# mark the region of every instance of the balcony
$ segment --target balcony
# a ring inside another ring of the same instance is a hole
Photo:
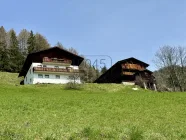
[[[44,57],[43,60],[43,64],[52,64],[66,66],[70,66],[72,62],[71,60],[64,59],[52,58]]]
[[[133,72],[123,72],[123,75],[132,76],[136,73]]]
[[[79,73],[79,70],[77,70],[70,68],[65,69],[63,68],[53,68],[39,67],[34,67],[33,70],[34,72],[41,73],[48,73],[63,74],[70,74]]]
[[[144,67],[137,64],[122,64],[122,69],[136,70],[142,71],[146,69]]]

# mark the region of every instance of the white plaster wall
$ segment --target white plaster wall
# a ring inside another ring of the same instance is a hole
[[[33,66],[31,65],[28,71],[27,72],[27,73],[24,79],[24,84],[33,84]],[[31,81],[30,82],[30,80],[31,80]]]
[[[42,83],[46,83],[61,84],[65,84],[69,82],[73,82],[69,79],[69,75],[60,75],[60,78],[61,79],[56,79],[56,75],[58,75],[60,74],[49,74],[45,73],[47,74],[38,73],[34,73],[34,79],[33,84]],[[38,75],[38,74],[42,74],[43,76],[43,78],[39,78]],[[81,83],[80,80],[80,78],[76,80],[77,83]],[[45,75],[49,75],[49,78],[45,78]]]
[[[133,82],[122,82],[122,84],[127,85],[135,85],[135,83]]]
[[[74,82],[69,79],[70,74],[66,75],[68,74],[52,74],[45,72],[47,73],[42,72],[44,73],[38,73],[34,72],[33,74],[33,67],[37,67],[38,65],[42,65],[43,67],[43,64],[41,63],[32,63],[32,64],[24,80],[24,84],[30,84],[45,83],[60,84],[64,84],[70,82]],[[45,65],[49,68],[53,68],[57,65]],[[72,67],[72,68],[77,70],[80,68],[77,66],[71,66],[73,65],[69,66]],[[81,83],[80,79],[79,77],[76,81],[77,83]],[[43,78],[39,78],[38,75],[38,74],[42,74],[43,76]],[[60,79],[56,79],[56,75],[60,75]],[[66,68],[66,66],[59,66],[59,68]],[[49,78],[45,78],[45,75],[49,75]],[[27,76],[27,80],[26,82],[26,78]],[[30,72],[31,69],[31,74]],[[31,78],[31,83],[30,81]]]

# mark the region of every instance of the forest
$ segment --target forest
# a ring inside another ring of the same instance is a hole
[[[50,47],[50,45],[45,37],[39,33],[34,34],[33,31],[30,31],[30,32],[25,29],[21,30],[19,34],[17,35],[14,29],[7,31],[5,29],[2,25],[0,28],[0,70],[2,71],[18,73],[21,69],[28,54],[32,52],[38,51],[44,49],[46,49]]]

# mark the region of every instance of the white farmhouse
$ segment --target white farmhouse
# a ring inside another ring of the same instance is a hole
[[[60,84],[64,84],[69,82],[73,82],[71,78],[68,77],[72,76],[71,77],[76,76],[76,79],[75,79],[77,83],[82,83],[80,82],[79,71],[79,66],[83,60],[83,58],[70,52],[58,47],[53,47],[48,49],[37,52],[32,53],[28,55],[20,73],[19,72],[19,77],[24,76],[24,84],[36,84],[45,83]]]

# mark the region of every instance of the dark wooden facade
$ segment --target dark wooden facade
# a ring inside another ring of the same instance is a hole
[[[115,64],[103,74],[97,79],[96,78],[95,83],[117,83],[128,82],[132,82],[138,85],[140,85],[141,81],[146,82],[144,83],[148,86],[147,87],[151,88],[155,81],[155,79],[152,72],[146,68],[150,65],[146,63],[139,60],[135,58],[132,57],[130,58],[119,61]]]

